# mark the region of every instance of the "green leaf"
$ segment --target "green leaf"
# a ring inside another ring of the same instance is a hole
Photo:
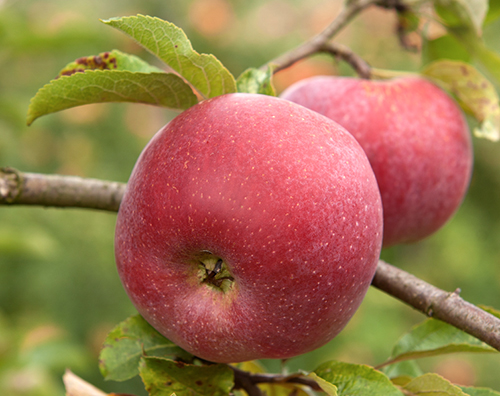
[[[463,62],[448,60],[440,60],[432,63],[424,68],[421,73],[454,95],[454,96],[464,110],[472,115],[481,123],[479,128],[474,131],[476,136],[487,138],[493,141],[498,141],[500,138],[500,112],[499,99],[494,86],[475,68],[471,65]]]
[[[259,69],[251,68],[246,70],[238,77],[237,82],[237,88],[238,92],[259,94],[263,94],[271,96],[276,96],[276,92],[272,83],[273,67],[269,66],[265,71]]]
[[[458,352],[498,352],[497,350],[462,331],[444,322],[434,319],[429,319],[421,324],[416,326],[410,332],[403,336],[395,346],[393,350],[391,359],[386,364],[392,364],[398,362],[420,358],[429,357]]]
[[[486,45],[481,40],[475,40],[474,45],[473,54],[476,58],[487,70],[494,79],[500,84],[500,55],[486,47]]]
[[[183,31],[173,24],[160,19],[142,15],[110,19],[102,22],[123,31],[177,72],[187,81],[205,98],[215,97],[223,94],[236,92],[236,84],[233,76],[214,55],[200,54],[193,50],[191,43]]]
[[[402,394],[391,382],[388,377],[381,372],[376,370],[370,366],[345,363],[341,362],[331,361],[321,365],[313,372],[319,377],[331,384],[337,387],[337,392],[338,396],[364,395],[377,396],[402,396]],[[320,386],[324,389],[321,383]]]
[[[414,379],[404,386],[404,389],[416,396],[420,395],[445,396],[468,396],[459,387],[452,384],[449,381],[438,375],[433,373],[428,373]]]
[[[338,391],[337,393],[338,388],[332,383],[318,376],[316,373],[312,372],[307,376],[312,379],[316,381],[316,382],[325,393],[329,396],[338,396]]]
[[[188,353],[164,337],[151,326],[139,315],[135,315],[122,322],[109,333],[100,354],[99,364],[101,372],[105,379],[109,380],[122,381],[129,379],[139,374],[139,363],[141,358],[145,353],[149,356],[164,357],[186,361],[192,361],[193,357]]]
[[[496,0],[493,0],[489,2],[488,14],[487,12],[487,14],[484,23],[484,25],[491,23],[498,19],[500,16],[500,1]]]
[[[140,364],[140,375],[150,396],[170,396],[175,393],[178,396],[223,396],[229,394],[234,385],[234,375],[232,369],[228,366],[224,364],[217,364],[202,366],[185,364],[166,359],[150,357],[142,357]]]
[[[134,72],[153,73],[164,72],[164,71],[152,65],[133,55],[127,54],[117,50],[113,50],[113,51],[101,53],[94,56],[82,57],[73,62],[70,63],[61,70],[58,76],[71,75],[77,72],[83,72],[87,70],[123,70]]]
[[[500,310],[498,310],[495,308],[487,306],[482,305],[478,305],[478,307],[487,312],[498,318],[500,318]]]
[[[436,11],[448,27],[467,27],[472,28],[478,38],[481,34],[482,26],[488,10],[488,0],[434,0],[434,4]]]
[[[466,387],[460,386],[463,392],[470,396],[500,396],[500,392],[497,392],[493,390],[486,388]]]
[[[82,73],[75,73],[69,76],[64,76],[52,81],[39,90],[31,101],[28,111],[27,122],[29,126],[38,117],[55,112],[77,106],[94,103],[115,102],[125,102],[151,104],[179,110],[188,108],[197,103],[197,99],[192,90],[181,78],[174,74],[168,73],[142,73],[126,71],[108,70],[88,70]]]
[[[402,387],[408,384],[413,378],[412,376],[408,376],[403,375],[393,378],[391,378],[391,382],[395,385]]]
[[[388,364],[387,366],[383,367],[382,372],[390,378],[393,379],[399,377],[405,376],[413,378],[422,375],[423,371],[415,360],[405,360],[392,364]]]
[[[441,60],[443,59],[460,61],[465,62],[469,62],[471,58],[471,54],[463,47],[463,44],[452,35],[447,34],[432,40],[425,40],[423,44],[422,53],[423,63],[427,64],[437,60]]]
[[[488,73],[500,84],[500,56],[495,52],[489,49],[485,44],[481,38],[476,36],[472,29],[468,28],[453,28],[448,30],[468,52],[487,69]]]
[[[419,28],[420,24],[420,17],[414,12],[409,8],[407,10],[401,11],[397,13],[398,23],[398,27],[402,29],[406,33],[414,32]]]

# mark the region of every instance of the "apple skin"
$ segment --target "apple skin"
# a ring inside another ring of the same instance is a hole
[[[251,94],[228,94],[204,101],[180,114],[155,135],[141,154],[134,168],[119,210],[116,229],[115,249],[118,272],[129,297],[143,317],[164,336],[194,355],[213,362],[238,362],[263,358],[289,358],[318,348],[338,334],[358,308],[370,284],[375,271],[382,243],[382,206],[376,180],[364,152],[354,138],[335,122],[303,107],[278,98]],[[226,276],[218,280],[225,285],[213,284],[206,279],[219,259],[223,260]]]
[[[334,120],[346,128],[358,141],[364,149],[371,163],[381,191],[384,213],[384,229],[383,246],[387,247],[398,244],[418,241],[434,233],[448,221],[459,207],[467,191],[472,171],[473,153],[469,129],[462,113],[457,105],[445,92],[423,78],[408,77],[385,81],[373,81],[345,77],[320,76],[303,80],[291,86],[281,94],[282,98],[302,105]]]

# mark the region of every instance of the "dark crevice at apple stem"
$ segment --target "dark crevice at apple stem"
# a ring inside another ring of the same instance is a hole
[[[207,276],[206,281],[211,282],[213,281],[216,275],[220,272],[222,268],[223,261],[222,259],[218,259],[215,265],[213,270],[209,272],[207,269]]]
[[[234,278],[226,276],[227,277],[216,278],[217,275],[222,271],[223,265],[223,260],[219,258],[216,263],[213,270],[210,270],[206,269],[207,277],[205,278],[203,282],[211,284],[219,288],[222,286],[223,281],[227,279],[233,282]],[[202,264],[204,265],[203,261]]]

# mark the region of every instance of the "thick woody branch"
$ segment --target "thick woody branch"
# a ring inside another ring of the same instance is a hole
[[[11,204],[62,207],[75,207],[105,210],[110,211],[117,211],[123,195],[126,185],[122,183],[105,181],[93,179],[85,179],[80,177],[56,175],[45,175],[33,173],[23,173],[11,168],[0,168],[0,204],[7,205]]]
[[[371,285],[402,301],[428,316],[441,320],[475,337],[500,351],[500,319],[466,301],[459,296],[460,290],[458,289],[453,292],[446,292],[402,270],[379,260],[378,267]]]
[[[428,316],[444,321],[490,345],[500,351],[500,319],[462,299],[457,291],[450,293],[437,288],[406,272],[379,260],[377,271],[371,285],[402,301]],[[125,184],[121,183],[67,176],[24,173],[9,168],[0,169],[0,204],[11,205],[35,205],[61,207],[74,207],[112,211],[117,211],[125,189]],[[297,380],[286,379],[291,382]]]

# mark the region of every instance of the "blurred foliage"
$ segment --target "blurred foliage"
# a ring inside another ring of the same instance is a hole
[[[154,58],[140,49],[133,41],[97,20],[142,13],[171,21],[184,29],[199,52],[214,53],[236,76],[249,67],[257,67],[315,34],[328,24],[339,10],[340,2],[328,0],[198,0],[180,1],[140,0],[70,2],[59,0],[0,0],[0,165],[16,167],[24,171],[71,174],[125,182],[140,152],[150,137],[176,113],[142,105],[114,104],[84,106],[44,117],[28,128],[25,119],[30,98],[65,65],[79,57],[116,49],[135,54],[158,66]],[[142,386],[136,382],[104,383],[98,369],[97,356],[107,333],[117,323],[135,312],[120,284],[115,268],[113,255],[114,215],[95,211],[10,207],[0,207],[0,394],[8,396],[64,395],[61,378],[66,367],[104,390],[140,394]],[[434,236],[418,244],[391,248],[383,253],[384,259],[447,291],[461,287],[463,297],[474,303],[500,307],[500,147],[487,141],[475,139],[475,169],[468,196],[454,218]],[[285,362],[287,370],[312,369],[325,360],[333,359],[356,363],[378,364],[386,359],[400,336],[424,317],[378,290],[371,289],[360,309],[342,333],[324,348]],[[338,36],[338,41],[349,46],[377,68],[416,70],[422,65],[420,55],[403,50],[395,33],[396,16],[388,11],[374,8],[359,17]],[[497,356],[460,354],[452,357],[424,359],[424,369],[434,370],[453,381],[466,385],[480,385],[500,389],[500,379],[497,373],[500,361]],[[326,56],[316,56],[276,75],[276,85],[278,92],[297,80],[316,74],[353,73],[347,65],[334,63]],[[499,50],[500,24],[497,20],[484,28],[484,38],[491,47]],[[282,370],[282,362],[264,361],[271,370]]]

